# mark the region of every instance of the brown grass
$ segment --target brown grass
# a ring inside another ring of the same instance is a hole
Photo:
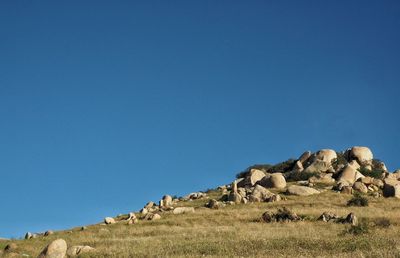
[[[200,207],[207,203],[206,199],[183,203],[179,205],[197,207],[196,212],[192,214],[173,215],[164,213],[159,221],[142,221],[138,224],[128,225],[121,223],[107,226],[101,225],[88,226],[88,230],[82,231],[75,229],[59,232],[48,237],[26,240],[14,240],[19,248],[19,253],[24,253],[34,257],[53,239],[62,238],[66,240],[69,245],[89,245],[96,248],[96,251],[81,257],[230,257],[389,257],[400,257],[400,200],[389,198],[374,199],[369,197],[370,207],[349,207],[345,205],[351,196],[328,191],[317,195],[306,197],[287,196],[287,200],[274,203],[258,203],[230,206],[217,210],[212,210]],[[342,233],[350,226],[342,224],[326,223],[315,220],[323,211],[331,211],[343,217],[353,211],[357,216],[371,222],[370,228],[367,234],[355,235]],[[283,206],[289,208],[298,214],[307,216],[308,220],[299,222],[266,224],[257,221],[264,211],[269,210],[275,211],[277,207]],[[379,226],[384,217],[387,226]],[[211,196],[216,197],[220,194],[213,192]],[[0,243],[4,247],[7,241]]]

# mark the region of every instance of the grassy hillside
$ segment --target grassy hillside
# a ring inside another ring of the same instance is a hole
[[[131,225],[120,223],[109,225],[93,225],[82,231],[78,228],[56,233],[50,236],[27,240],[13,240],[18,246],[18,253],[23,253],[35,257],[52,239],[61,238],[66,240],[69,246],[74,245],[89,245],[97,249],[93,252],[80,257],[130,257],[134,256],[185,257],[211,256],[218,257],[234,256],[251,257],[291,257],[295,256],[314,257],[400,257],[400,200],[392,198],[376,198],[368,197],[370,205],[366,207],[347,207],[346,203],[353,196],[326,191],[318,195],[305,197],[293,196],[286,196],[287,200],[273,203],[252,203],[229,206],[216,210],[202,208],[208,199],[180,202],[178,206],[192,206],[197,207],[195,213],[176,215],[169,213],[163,213],[160,221],[141,221],[137,224]],[[323,211],[331,211],[343,217],[353,211],[361,221],[366,221],[367,225],[363,227],[360,234],[349,232],[350,225],[316,221],[318,217]],[[285,206],[300,215],[308,216],[305,221],[284,223],[268,223],[260,222],[259,218],[267,210],[275,211],[278,207]],[[212,192],[208,195],[213,198],[221,196],[221,192]],[[0,245],[2,248],[11,241],[1,241]]]

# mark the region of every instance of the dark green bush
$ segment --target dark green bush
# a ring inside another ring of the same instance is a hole
[[[345,157],[344,153],[340,152],[336,152],[337,156],[337,158],[336,159],[332,161],[332,165],[335,170],[337,169],[339,165],[347,165],[348,163],[347,159]]]
[[[369,202],[367,198],[358,193],[357,193],[347,202],[347,206],[357,206],[364,207],[369,205]]]
[[[267,172],[270,173],[274,173],[279,172],[283,173],[288,172],[292,170],[296,162],[297,161],[293,159],[289,159],[285,161],[274,165],[269,168],[268,168]]]
[[[375,226],[383,228],[387,228],[390,227],[391,223],[389,219],[385,218],[376,218],[374,221]]]
[[[379,169],[374,169],[370,170],[365,167],[360,167],[358,170],[359,172],[365,176],[368,176],[374,178],[381,179],[384,172],[383,170]]]
[[[316,172],[306,172],[302,171],[304,172],[298,172],[290,173],[290,174],[287,179],[287,181],[305,181],[314,176],[318,175],[318,173]]]

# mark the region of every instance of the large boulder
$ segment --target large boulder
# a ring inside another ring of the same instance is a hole
[[[294,185],[292,185],[288,187],[287,192],[288,194],[302,196],[306,196],[315,194],[319,194],[320,192],[317,190],[313,188],[304,186]]]
[[[334,172],[331,162],[324,161],[322,160],[316,159],[303,171],[306,173],[321,173],[330,172]]]
[[[269,188],[276,188],[281,189],[286,187],[286,182],[285,178],[282,173],[274,173],[269,176],[270,177],[266,177],[259,183],[263,186]]]
[[[393,179],[385,179],[384,181],[383,192],[383,196],[386,197],[393,197],[400,198],[400,181]]]
[[[302,164],[304,165],[309,158],[310,158],[312,153],[310,152],[312,151],[308,151],[304,152],[299,158],[298,161]]]
[[[46,247],[43,250],[39,255],[38,258],[64,258],[66,254],[67,248],[67,244],[65,240],[61,239],[57,239],[52,242]]]
[[[244,179],[241,181],[237,183],[238,187],[251,187],[253,186],[259,181],[267,175],[262,171],[258,169],[251,169]]]
[[[331,162],[336,159],[337,159],[337,154],[335,150],[329,149],[323,149],[319,151],[315,154],[315,159],[323,161],[328,163],[331,164]]]
[[[354,183],[353,188],[355,190],[362,193],[367,193],[368,191],[368,190],[367,186],[363,183],[359,181],[358,181]]]
[[[67,253],[66,253],[68,257],[72,257],[80,255],[86,253],[88,253],[95,250],[95,248],[88,246],[84,246],[78,245],[80,246],[73,246],[68,248]]]
[[[360,166],[355,162],[351,162],[344,168],[340,175],[338,179],[338,182],[344,181],[349,183],[350,184],[354,184],[354,182],[361,178],[365,177],[358,171],[357,170]]]
[[[108,225],[111,224],[115,224],[116,223],[114,219],[115,218],[110,217],[106,217],[104,220],[104,223]]]
[[[361,164],[370,164],[373,158],[373,155],[370,149],[367,147],[353,146],[355,147],[352,147],[349,153],[349,159],[352,160],[356,160]]]
[[[249,201],[254,202],[265,202],[269,200],[274,194],[262,186],[260,185],[256,185],[253,190],[249,197]]]

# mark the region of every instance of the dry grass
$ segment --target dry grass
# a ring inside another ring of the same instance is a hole
[[[182,215],[164,214],[162,219],[158,221],[142,221],[138,224],[128,226],[123,223],[108,226],[98,225],[88,226],[88,230],[82,231],[75,229],[56,233],[48,237],[42,237],[35,239],[14,241],[18,245],[20,253],[28,254],[34,257],[53,239],[62,238],[66,240],[69,245],[89,245],[96,248],[95,252],[81,257],[198,257],[202,256],[223,257],[384,257],[400,257],[400,200],[389,198],[369,199],[370,203],[369,207],[349,207],[345,205],[352,196],[327,191],[318,195],[306,197],[288,196],[286,201],[274,203],[259,203],[230,206],[217,210],[201,208],[207,200],[198,200],[180,205],[198,207],[195,213]],[[350,212],[354,212],[357,216],[371,222],[370,228],[367,234],[355,235],[344,233],[349,225],[319,222],[315,220],[323,211],[330,211],[342,216],[346,215]],[[307,216],[308,220],[299,222],[266,224],[257,221],[264,211],[273,210],[283,206],[288,207],[298,214]],[[218,193],[211,193],[212,197],[217,197]],[[7,242],[0,242],[1,247]],[[388,220],[383,224],[382,219]]]

